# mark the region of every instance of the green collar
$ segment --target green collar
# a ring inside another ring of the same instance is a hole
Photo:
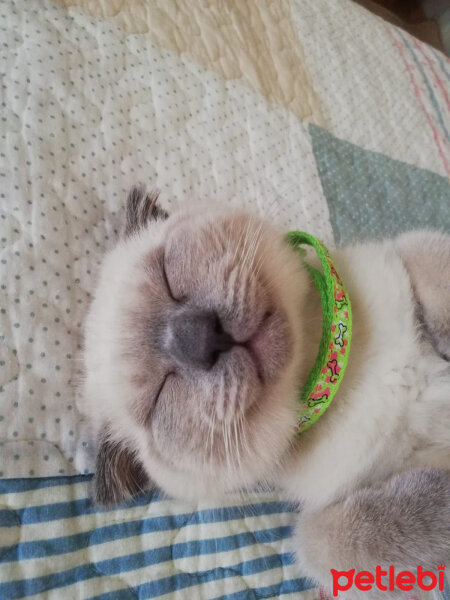
[[[318,356],[305,384],[299,395],[299,403],[296,430],[297,434],[302,433],[314,424],[330,405],[337,391],[344,376],[348,361],[352,335],[352,314],[350,300],[343,283],[333,263],[327,248],[316,238],[312,235],[304,232],[294,231],[288,233],[286,238],[289,244],[304,256],[306,251],[301,247],[304,243],[311,246],[315,249],[321,264],[322,272],[305,262],[305,266],[311,275],[320,295],[323,316],[322,333]]]

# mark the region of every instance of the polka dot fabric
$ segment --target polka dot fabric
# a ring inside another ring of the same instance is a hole
[[[0,239],[1,243],[0,336],[0,428],[1,450],[0,477],[28,477],[91,472],[94,464],[88,429],[77,409],[77,385],[81,379],[80,356],[83,320],[90,300],[101,255],[113,244],[120,224],[122,203],[128,188],[137,181],[161,188],[165,208],[198,198],[252,208],[276,220],[283,229],[305,227],[329,242],[333,239],[327,205],[321,190],[307,126],[285,108],[270,105],[262,96],[153,45],[147,35],[130,35],[113,24],[81,14],[71,13],[50,2],[5,0],[0,7],[0,64],[2,108],[0,126]]]

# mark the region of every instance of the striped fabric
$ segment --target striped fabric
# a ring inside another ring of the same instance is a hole
[[[385,27],[395,49],[399,53],[409,78],[412,91],[426,118],[427,124],[432,134],[434,141],[447,176],[450,176],[450,156],[449,152],[450,132],[448,122],[450,107],[450,97],[449,93],[450,73],[449,62],[447,58],[427,45],[395,28]]]
[[[320,596],[307,579],[298,577],[289,546],[294,507],[269,496],[258,494],[251,498],[231,498],[219,508],[207,503],[194,506],[165,500],[157,494],[140,496],[134,503],[112,510],[103,510],[93,506],[90,499],[90,476],[5,480],[0,481],[0,599],[5,600],[34,596],[51,600],[65,598],[96,598],[106,600],[121,598],[199,598],[236,600],[279,597],[312,599]]]
[[[300,577],[294,564],[289,541],[295,508],[273,496],[258,494],[241,498],[231,497],[219,507],[206,503],[194,506],[166,500],[156,493],[143,495],[133,502],[113,510],[105,510],[93,506],[90,497],[90,476],[0,480],[0,600],[9,600],[30,597],[52,600],[69,599],[89,599],[108,600],[156,598],[226,600],[256,600],[262,598],[274,598],[310,600],[328,600],[306,577]],[[450,600],[450,587],[443,594],[436,592],[420,597],[438,600]]]

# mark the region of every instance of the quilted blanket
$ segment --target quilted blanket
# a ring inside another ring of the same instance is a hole
[[[95,445],[77,408],[82,324],[94,287],[100,257],[115,241],[125,192],[138,181],[161,190],[161,203],[169,209],[194,197],[256,210],[286,229],[308,229],[329,244],[388,236],[420,225],[450,230],[450,62],[444,55],[370,14],[349,0],[103,0],[2,0],[0,7],[0,280],[0,598],[193,598],[243,600],[278,597],[312,599],[322,594],[295,566],[288,542],[296,509],[271,494],[229,498],[220,505],[194,505],[147,494],[112,511],[92,506],[90,485]]]

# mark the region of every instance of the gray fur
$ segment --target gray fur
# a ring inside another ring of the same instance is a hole
[[[450,557],[450,472],[434,469],[424,469],[404,472],[374,486],[362,488],[341,501],[334,503],[320,511],[306,512],[300,516],[297,530],[300,560],[322,583],[330,580],[330,569],[345,570],[351,569],[375,571],[376,564],[384,568],[394,564],[397,570],[405,569],[415,571],[418,565],[435,570],[438,564],[447,562]]]

